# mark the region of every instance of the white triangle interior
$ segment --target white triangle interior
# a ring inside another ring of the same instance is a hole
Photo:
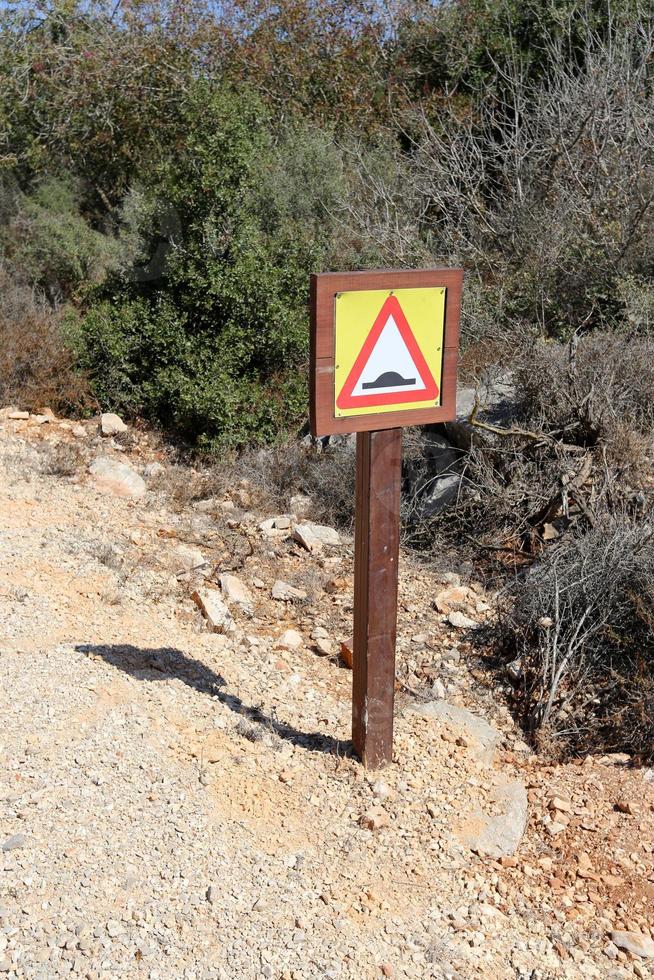
[[[353,397],[391,393],[416,392],[426,389],[426,385],[420,374],[396,323],[390,314],[352,392]],[[397,375],[407,383],[398,382],[391,385],[378,387],[374,384],[382,377],[391,373]],[[372,387],[362,387],[368,384]]]

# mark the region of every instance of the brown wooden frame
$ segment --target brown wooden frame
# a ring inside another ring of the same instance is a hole
[[[456,418],[456,380],[459,339],[459,327],[463,269],[434,268],[426,270],[392,270],[320,274],[311,276],[311,346],[310,369],[310,409],[311,429],[314,436],[385,429],[447,421]],[[337,293],[360,290],[417,288],[422,287],[446,287],[442,375],[440,380],[441,402],[439,406],[336,418],[334,410],[335,332],[334,328],[335,312],[334,300]]]

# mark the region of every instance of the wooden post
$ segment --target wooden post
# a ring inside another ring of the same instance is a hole
[[[426,270],[388,270],[317,274],[311,277],[310,420],[313,437],[357,432],[357,466],[352,740],[366,768],[380,767],[392,762],[399,539],[402,427],[450,421],[456,418],[456,377],[463,270],[438,268]]]
[[[356,508],[353,671],[353,744],[365,767],[373,769],[389,764],[392,760],[399,540],[402,429],[397,428],[357,433]]]

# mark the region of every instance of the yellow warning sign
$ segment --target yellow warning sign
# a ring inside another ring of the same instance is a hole
[[[445,304],[445,287],[424,287],[392,290],[361,290],[338,293],[335,300],[335,416],[342,417],[440,406]]]

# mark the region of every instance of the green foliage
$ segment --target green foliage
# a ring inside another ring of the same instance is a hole
[[[325,203],[336,194],[338,167],[331,167],[328,140],[305,129],[288,130],[274,143],[262,103],[246,91],[213,91],[200,84],[185,104],[185,142],[152,175],[150,200],[132,198],[126,216],[127,253],[141,258],[123,265],[98,294],[103,301],[89,311],[82,326],[83,362],[102,401],[117,409],[142,414],[180,432],[193,443],[208,449],[269,441],[302,421],[306,410],[306,366],[308,350],[307,292],[309,271],[319,266],[330,241]]]
[[[198,445],[214,448],[269,441],[306,419],[307,296],[310,271],[462,263],[468,271],[463,313],[464,343],[510,348],[507,337],[632,328],[646,334],[652,322],[651,10],[631,0],[608,5],[595,0],[450,0],[436,4],[410,0],[397,6],[339,0],[230,0],[217,6],[201,0],[182,0],[171,7],[137,1],[116,14],[114,4],[69,1],[33,7],[20,3],[0,8],[0,263],[16,282],[34,287],[55,309],[67,301],[81,317],[80,357],[101,402],[159,421]]]
[[[438,102],[444,90],[467,96],[474,95],[481,87],[510,99],[506,108],[511,109],[511,84],[517,66],[524,81],[539,80],[551,73],[554,53],[558,51],[571,63],[583,63],[590,31],[603,35],[622,18],[629,19],[636,8],[635,0],[620,0],[610,5],[601,0],[504,0],[447,0],[437,5],[417,5],[417,9],[410,7],[401,21],[394,53],[396,71],[412,88],[414,97],[433,93]]]
[[[248,441],[272,441],[282,429],[293,426],[304,407],[304,379],[297,374],[265,379],[229,373],[240,362],[234,353],[230,364],[225,364],[225,344],[218,334],[202,333],[189,337],[188,322],[167,299],[157,298],[153,303],[142,299],[120,303],[105,301],[93,308],[86,317],[82,329],[81,362],[89,371],[102,404],[108,407],[152,418],[206,450],[221,449]]]
[[[11,216],[4,226],[0,225],[0,248],[5,261],[17,279],[45,291],[53,301],[57,302],[73,293],[87,283],[99,280],[115,261],[117,253],[116,243],[113,239],[92,228],[80,212],[79,197],[71,183],[51,178],[39,185],[31,195],[18,195],[14,200]]]
[[[194,59],[200,39],[198,25],[190,11],[165,23],[139,3],[124,9],[117,20],[115,5],[100,3],[92,7],[73,0],[65,3],[54,3],[39,11],[22,4],[0,9],[0,89],[3,94],[0,115],[0,166],[11,167],[23,186],[46,175],[62,176],[71,173],[83,177],[87,204],[99,215],[119,203],[135,175],[168,142],[180,135],[178,108],[187,84],[194,78]]]

